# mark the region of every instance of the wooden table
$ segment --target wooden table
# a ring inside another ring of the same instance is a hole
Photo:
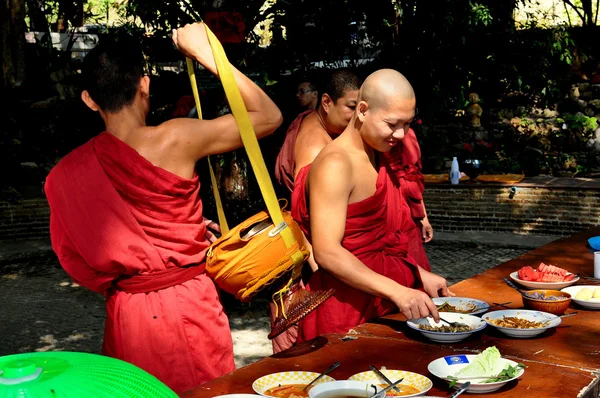
[[[462,342],[450,344],[438,344],[425,339],[421,334],[406,327],[405,318],[399,314],[393,314],[355,328],[350,335],[357,339],[345,341],[341,339],[347,335],[332,334],[319,337],[312,349],[294,356],[293,351],[269,357],[198,387],[182,395],[186,397],[205,398],[231,393],[253,393],[252,382],[263,375],[283,371],[296,370],[321,371],[335,361],[341,361],[342,365],[330,374],[335,379],[342,380],[356,373],[367,370],[369,365],[412,371],[428,376],[434,383],[434,388],[427,394],[445,396],[449,393],[447,384],[427,372],[427,366],[431,361],[442,356],[478,352],[490,346],[496,346],[505,357],[523,363],[528,367],[518,382],[513,381],[497,392],[477,396],[514,397],[598,397],[599,391],[598,372],[600,368],[600,311],[586,310],[573,304],[567,312],[579,311],[579,315],[565,319],[560,326],[533,339],[516,339],[501,334],[490,327]],[[592,236],[600,235],[600,227],[556,241],[452,286],[451,290],[459,296],[481,299],[489,303],[512,301],[511,308],[522,308],[521,295],[504,284],[502,278],[526,265],[537,266],[541,262],[551,263],[575,273],[592,276],[593,272],[593,251],[587,247],[587,239]],[[588,284],[583,278],[578,284]]]

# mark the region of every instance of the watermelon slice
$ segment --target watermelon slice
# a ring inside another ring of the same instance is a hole
[[[573,274],[567,275],[568,271],[559,267],[549,264],[542,263],[538,266],[537,270],[529,266],[522,267],[518,272],[519,279],[526,281],[543,282],[552,283],[570,281],[576,278]]]
[[[536,271],[531,267],[529,266],[525,266],[518,271],[518,275],[520,279],[527,281],[536,281],[537,279]]]

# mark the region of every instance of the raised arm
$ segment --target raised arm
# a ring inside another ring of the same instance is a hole
[[[310,217],[313,248],[315,259],[319,266],[347,285],[360,291],[392,301],[408,319],[425,317],[431,314],[437,321],[438,315],[435,305],[425,293],[402,286],[393,280],[372,270],[365,265],[355,256],[341,245],[344,234],[349,197],[353,189],[352,182],[352,173],[350,161],[342,154],[330,153],[316,161],[311,167],[309,178]]]
[[[212,120],[176,119],[165,123],[165,127],[173,133],[171,142],[179,148],[182,154],[189,156],[192,160],[197,160],[208,155],[222,153],[242,147],[242,143],[238,128],[232,115],[226,115]],[[244,102],[257,137],[261,138],[274,132],[282,122],[282,116],[280,111],[273,101],[252,81],[232,66],[234,76]],[[179,50],[186,56],[198,62],[213,74],[218,75],[214,58],[203,23],[194,23],[173,31],[173,40]]]

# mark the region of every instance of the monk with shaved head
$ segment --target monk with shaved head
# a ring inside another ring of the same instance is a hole
[[[314,257],[320,268],[312,276],[306,287],[310,290],[335,288],[335,296],[320,306],[300,322],[298,341],[304,341],[325,333],[344,332],[371,319],[399,310],[409,319],[431,316],[438,321],[438,312],[430,297],[454,295],[448,289],[445,279],[426,270],[408,253],[408,239],[416,226],[402,190],[403,181],[398,179],[383,156],[401,142],[415,114],[416,97],[412,87],[406,78],[396,70],[384,69],[371,74],[361,87],[356,108],[350,123],[340,136],[325,147],[311,164],[300,170],[296,178],[292,199],[292,212],[312,244]]]

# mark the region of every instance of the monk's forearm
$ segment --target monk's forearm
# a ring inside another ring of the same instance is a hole
[[[340,246],[339,248],[328,250],[324,252],[315,251],[315,260],[319,266],[347,285],[362,292],[393,301],[392,297],[396,295],[399,290],[408,289],[391,279],[385,276],[375,272],[362,263],[359,259],[347,250]]]
[[[277,106],[262,89],[257,86],[254,82],[238,70],[237,68],[230,64],[237,85],[239,89],[245,105],[250,117],[256,133],[259,138],[271,133],[281,125],[282,121],[282,114]],[[206,67],[214,74],[218,77],[218,72],[215,66]]]

